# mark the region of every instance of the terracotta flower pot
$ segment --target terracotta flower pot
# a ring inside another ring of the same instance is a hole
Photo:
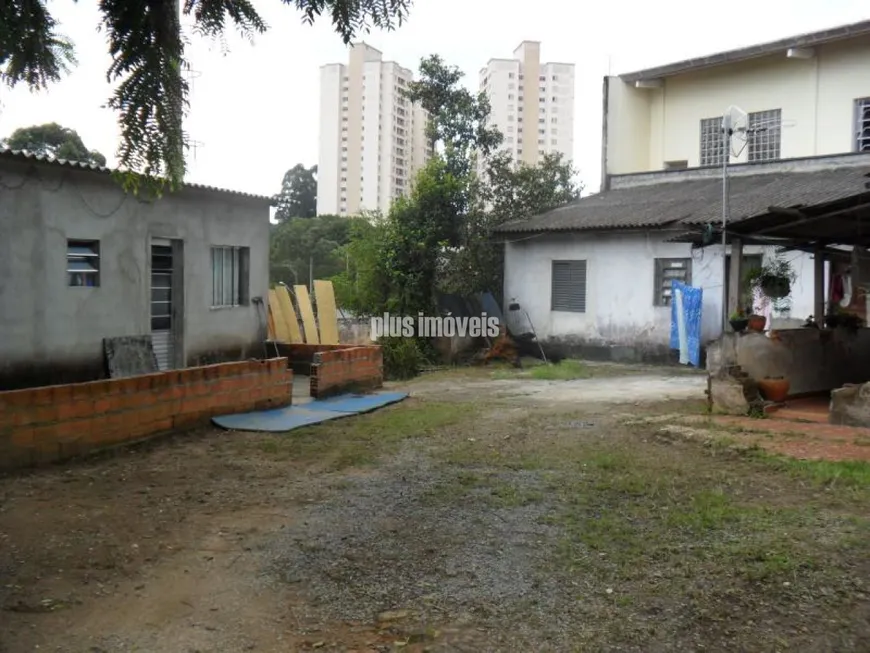
[[[760,391],[764,398],[772,402],[781,403],[787,398],[790,388],[790,383],[788,379],[782,378],[774,379],[770,378],[766,378],[758,381],[758,386]]]
[[[751,331],[762,332],[766,325],[767,320],[765,316],[757,315],[750,315],[748,318],[748,329]]]

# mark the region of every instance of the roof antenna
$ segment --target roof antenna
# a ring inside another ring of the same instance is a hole
[[[722,166],[722,308],[722,334],[726,332],[728,321],[728,303],[726,279],[728,273],[727,244],[727,224],[730,216],[729,171],[730,157],[740,157],[748,142],[752,141],[763,147],[770,144],[770,139],[765,139],[763,135],[777,133],[784,127],[794,126],[794,121],[782,121],[780,112],[771,112],[769,118],[764,118],[765,112],[754,114],[751,119],[749,114],[733,104],[725,112],[722,118],[721,132],[722,138],[721,154]],[[769,160],[762,149],[758,161]]]

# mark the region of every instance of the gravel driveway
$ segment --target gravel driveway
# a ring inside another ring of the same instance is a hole
[[[601,368],[589,378],[566,381],[492,378],[491,372],[452,372],[423,376],[408,385],[412,399],[377,412],[280,435],[202,431],[95,459],[0,481],[0,651],[263,651],[488,651],[857,650],[870,639],[868,489],[858,481],[821,486],[773,462],[662,435],[662,422],[637,417],[698,412],[703,402],[704,377],[671,370]]]

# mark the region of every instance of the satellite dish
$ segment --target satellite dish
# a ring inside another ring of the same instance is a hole
[[[749,131],[748,122],[748,113],[733,105],[728,108],[723,116],[723,131],[727,135],[731,150],[732,156],[738,157],[745,147],[748,140]]]
[[[739,157],[750,138],[763,133],[774,133],[784,128],[794,126],[795,120],[778,120],[755,121],[750,128],[748,113],[736,106],[732,105],[728,108],[723,116],[723,131],[728,138],[732,156]]]

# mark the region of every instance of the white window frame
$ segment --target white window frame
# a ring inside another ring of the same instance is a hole
[[[772,109],[748,114],[749,141],[748,146],[748,162],[776,161],[781,159],[782,109]],[[756,133],[752,130],[763,127],[765,129]]]
[[[700,152],[699,165],[702,167],[713,166],[722,166],[725,151],[722,130],[722,117],[700,119]]]
[[[67,286],[72,287],[100,287],[100,244],[99,240],[67,239],[66,269]]]
[[[854,102],[855,111],[854,120],[853,148],[855,152],[870,152],[870,97],[857,98]]]
[[[212,246],[210,260],[212,276],[212,291],[211,308],[230,308],[245,305],[247,300],[245,284],[246,278],[244,267],[247,248],[234,246]]]

